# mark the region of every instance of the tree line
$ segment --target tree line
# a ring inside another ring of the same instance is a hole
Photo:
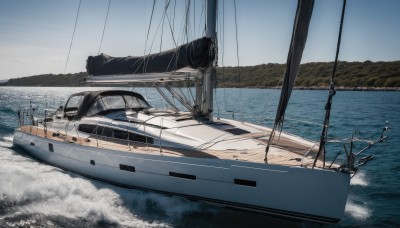
[[[339,61],[335,78],[335,85],[339,87],[347,87],[351,88],[358,87],[400,87],[400,61],[386,62],[373,62],[369,61],[361,62],[353,62]],[[269,63],[253,66],[229,67],[217,67],[217,79],[219,87],[252,87],[263,88],[278,87],[282,85],[286,64]],[[45,87],[60,86],[70,87],[81,86],[86,86],[84,79],[87,73],[85,72],[70,74],[47,74],[10,79],[5,85],[8,86],[41,86]],[[313,87],[329,87],[334,62],[312,62],[300,65],[298,76],[296,80],[295,86],[308,88]]]

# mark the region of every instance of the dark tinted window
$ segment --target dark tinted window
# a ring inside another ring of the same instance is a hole
[[[78,130],[86,133],[95,135],[104,136],[112,138],[122,139],[127,140],[129,134],[129,140],[133,141],[146,143],[146,136],[130,132],[124,131],[119,130],[111,128],[99,126],[97,126],[97,132],[96,129],[96,125],[88,124],[80,124],[78,128]],[[155,143],[152,137],[147,137],[147,143],[151,144]]]

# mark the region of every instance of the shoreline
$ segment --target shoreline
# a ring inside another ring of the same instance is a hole
[[[400,87],[347,87],[339,86],[334,88],[337,91],[400,91]],[[331,87],[325,86],[296,86],[292,89],[295,90],[329,90],[330,88]],[[241,87],[241,88],[247,88],[252,89],[250,88],[259,89],[281,89],[281,87],[252,87],[249,86],[245,87]],[[240,87],[218,87],[219,88],[240,88]]]
[[[335,88],[337,92],[338,91],[400,91],[400,87],[341,87],[339,86]],[[320,87],[314,86],[308,87],[301,86],[293,88],[296,90],[328,90],[331,88],[329,87]]]
[[[400,87],[347,87],[337,86],[339,87],[335,87],[336,91],[400,91]],[[325,86],[296,86],[292,89],[295,90],[329,90],[330,88],[331,87]],[[28,85],[24,86],[4,85],[0,84],[0,87],[111,87],[109,86],[30,86]],[[246,86],[248,87],[216,87],[219,88],[238,88],[257,89],[279,89],[282,87],[252,87]],[[114,86],[110,86],[113,87],[129,87],[131,86],[116,85]],[[150,87],[148,86],[143,86],[138,85],[134,87]]]

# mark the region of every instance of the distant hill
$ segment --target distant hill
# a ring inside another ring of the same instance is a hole
[[[4,79],[6,80],[0,80],[0,86],[3,86],[7,84],[8,80],[9,79]]]
[[[11,79],[5,84],[8,86],[30,86],[53,87],[68,87],[85,86],[84,77],[88,74],[85,72],[79,72],[81,73],[67,74],[46,74],[33,76],[29,76],[20,78]]]
[[[369,61],[361,62],[343,62],[338,62],[337,72],[335,80],[336,87],[345,87],[349,88],[358,87],[400,87],[400,61],[388,62],[373,62]],[[281,86],[285,69],[285,64],[265,64],[253,66],[233,67],[218,68],[217,73],[218,83],[219,87],[256,87],[260,88]],[[87,75],[86,72],[71,74],[48,74],[11,79],[5,84],[8,86],[63,86],[69,87],[80,86],[85,86],[84,77]],[[319,88],[328,86],[332,71],[333,66],[333,62],[315,62],[301,65],[295,86],[308,88],[313,87]]]
[[[376,62],[367,61],[363,62],[338,62],[337,71],[335,79],[335,85],[339,87],[400,87],[400,61],[388,62]],[[231,67],[219,68],[217,72],[220,87],[272,87],[281,86],[283,81],[283,76],[286,64],[270,64],[272,63],[254,66],[240,67],[240,81],[237,67]],[[316,62],[314,63],[308,63],[300,65],[299,74],[296,80],[295,86],[300,87],[328,87],[333,67],[334,62]]]

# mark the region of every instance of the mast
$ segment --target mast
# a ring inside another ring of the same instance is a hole
[[[213,113],[213,89],[216,82],[216,59],[203,74],[202,85],[200,85],[203,89],[197,88],[196,93],[197,94],[196,98],[196,105],[201,108],[202,114],[212,120],[213,116],[212,111]],[[217,0],[206,0],[206,37],[211,38],[213,43],[211,50],[216,52],[217,39],[216,32],[217,5]],[[217,53],[214,54],[217,56]],[[217,59],[217,57],[214,58]]]

